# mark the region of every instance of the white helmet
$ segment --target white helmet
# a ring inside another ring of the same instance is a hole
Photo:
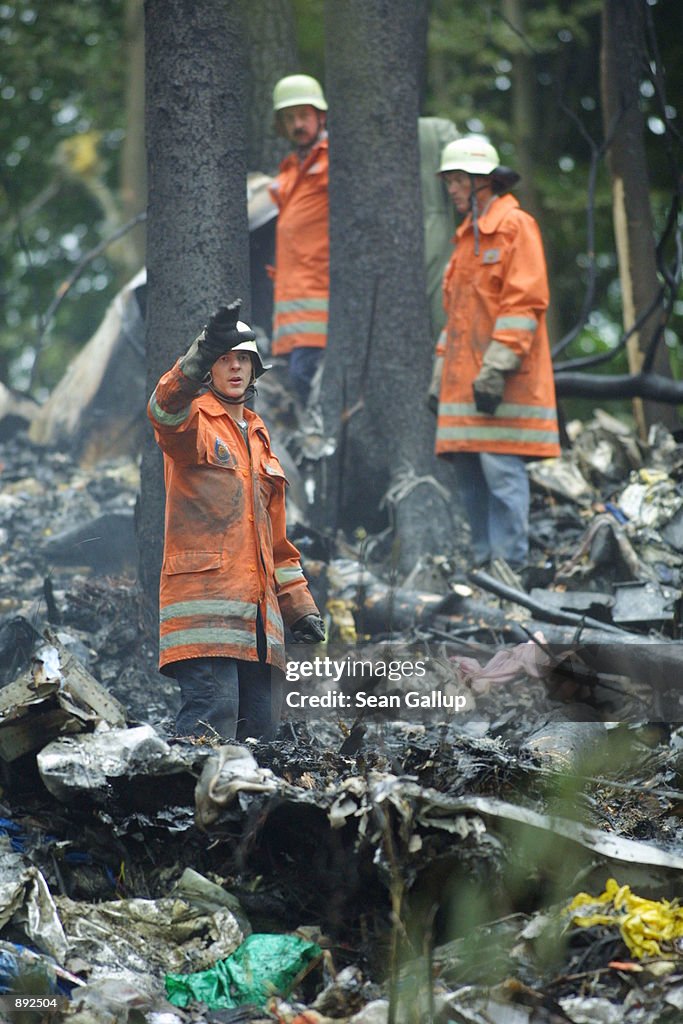
[[[272,364],[264,364],[254,339],[250,337],[248,340],[241,341],[230,347],[229,351],[239,350],[248,352],[254,357],[252,360],[254,367],[254,375],[255,379],[259,378],[265,371],[272,368]],[[253,332],[247,323],[237,320],[236,327],[238,331],[247,331],[251,335]]]
[[[494,146],[482,136],[470,135],[450,142],[444,148],[441,155],[441,161],[438,173],[460,170],[472,174],[488,175],[499,166],[500,162],[498,153]]]
[[[280,79],[276,84],[273,91],[273,108],[275,113],[288,107],[302,105],[310,105],[321,111],[327,111],[328,107],[320,84],[314,77],[304,74],[295,74]]]

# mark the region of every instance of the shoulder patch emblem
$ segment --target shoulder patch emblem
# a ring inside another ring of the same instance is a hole
[[[232,455],[225,441],[217,437],[216,437],[214,445],[214,453],[218,461],[223,464],[229,464],[232,460]]]
[[[490,249],[484,250],[482,260],[483,264],[494,264],[500,262],[500,250],[497,248]]]

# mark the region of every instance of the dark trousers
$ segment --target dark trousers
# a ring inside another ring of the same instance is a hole
[[[312,381],[324,353],[324,349],[317,347],[299,347],[292,350],[289,356],[289,373],[290,379],[302,404],[306,405],[309,395]]]
[[[282,702],[282,683],[279,672],[268,664],[220,657],[204,657],[177,662],[174,666],[174,674],[181,690],[181,706],[176,717],[176,731],[179,736],[186,736],[244,740],[248,737],[271,739],[277,734]]]
[[[255,662],[223,657],[201,657],[178,662],[173,665],[173,673],[181,690],[181,706],[176,717],[176,731],[179,736],[208,737],[243,740],[249,737],[271,739],[277,734],[283,697],[282,674],[266,662],[266,641],[260,612],[257,617],[257,649],[259,660]]]

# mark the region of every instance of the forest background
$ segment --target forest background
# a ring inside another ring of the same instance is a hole
[[[330,106],[332,292],[329,343],[323,387],[327,431],[336,434],[337,450],[322,503],[324,526],[354,525],[392,493],[404,494],[395,523],[405,571],[422,551],[442,546],[452,509],[431,490],[433,425],[421,399],[432,355],[420,278],[416,113],[451,118],[461,132],[486,132],[522,179],[515,191],[542,226],[551,280],[550,336],[562,366],[615,375],[639,369],[625,345],[625,330],[639,324],[640,353],[657,373],[679,377],[681,230],[679,117],[683,13],[675,0],[505,0],[472,4],[448,0],[204,0],[56,0],[48,5],[21,0],[0,5],[0,33],[5,57],[0,78],[3,228],[0,237],[3,313],[0,329],[0,379],[42,401],[95,329],[116,292],[146,263],[154,281],[147,310],[148,390],[196,330],[208,303],[227,293],[249,295],[244,172],[274,173],[287,148],[272,129],[271,86],[284,74],[305,70],[323,81]],[[151,594],[160,556],[163,487],[159,454],[149,440],[142,467],[142,552],[157,551],[144,574]],[[590,414],[597,401],[565,400],[563,415]],[[633,407],[615,390],[608,408],[630,417]],[[675,420],[674,407],[659,405],[656,412]],[[369,528],[382,528],[383,519],[371,511]]]
[[[83,259],[145,206],[145,175],[139,140],[144,134],[142,0],[52,0],[50,5],[16,0],[0,5],[0,35],[4,56],[0,82],[0,171],[2,299],[0,326],[0,380],[41,400],[61,376],[69,359],[95,331],[110,300],[144,262],[143,232],[128,233],[91,259],[60,302],[60,291]],[[552,340],[556,342],[577,324],[592,266],[595,273],[595,294],[589,316],[566,355],[586,355],[615,345],[622,332],[622,305],[612,221],[611,187],[604,160],[597,158],[594,192],[589,196],[591,163],[602,143],[599,80],[602,0],[505,0],[473,4],[458,0],[436,0],[428,6],[427,64],[423,75],[421,113],[453,119],[460,131],[486,132],[498,147],[504,162],[522,172],[519,199],[541,222],[552,285]],[[648,37],[642,40],[652,73],[640,86],[655,233],[661,234],[677,187],[678,116],[683,84],[683,12],[675,0],[647,3]],[[273,0],[257,3],[267,13],[292,19],[298,63],[285,71],[305,70],[325,82],[323,0],[296,0],[290,5]],[[249,168],[273,174],[283,151],[264,126],[260,148],[252,141]],[[678,377],[683,301],[676,302],[664,336]],[[595,211],[594,253],[588,251],[587,214],[590,199]],[[623,352],[608,372],[624,371]],[[58,300],[55,317],[45,317]]]

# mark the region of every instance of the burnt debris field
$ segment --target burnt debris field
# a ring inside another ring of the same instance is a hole
[[[16,423],[0,443],[0,858],[0,1004],[6,1019],[91,1021],[280,1021],[288,1024],[429,1022],[663,1022],[680,1020],[683,1004],[683,852],[681,762],[681,596],[683,557],[683,447],[661,428],[643,445],[611,417],[601,413],[575,433],[569,454],[531,467],[533,560],[521,579],[499,564],[468,576],[456,541],[396,580],[385,538],[323,536],[308,525],[305,486],[292,488],[292,533],[328,622],[330,641],[323,649],[289,646],[288,695],[279,736],[271,743],[196,743],[173,737],[176,687],[160,674],[135,580],[137,460],[123,455],[85,467],[63,452],[35,445]]]

